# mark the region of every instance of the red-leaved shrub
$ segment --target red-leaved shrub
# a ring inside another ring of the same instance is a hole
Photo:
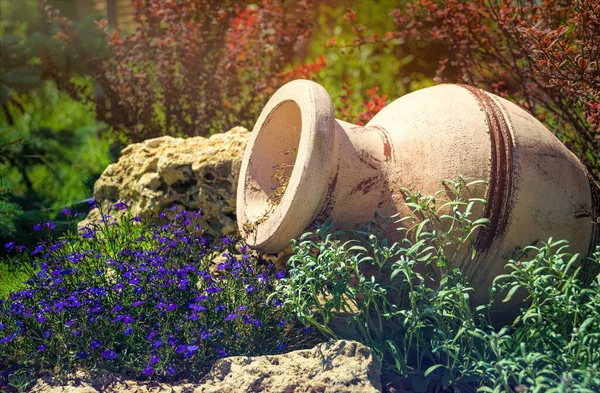
[[[383,35],[373,35],[356,22],[356,14],[350,9],[345,18],[354,24],[355,38],[352,45],[385,44],[393,40],[413,40],[432,45],[442,45],[447,49],[440,54],[436,78],[437,82],[456,82],[479,86],[516,102],[544,122],[584,163],[596,178],[600,180],[600,3],[596,0],[414,0],[391,12],[398,28]]]
[[[134,32],[110,29],[105,20],[97,21],[97,27],[103,31],[108,43],[109,55],[103,58],[90,51],[80,30],[51,7],[45,7],[57,34],[78,61],[87,63],[89,72],[97,83],[97,88],[92,98],[96,105],[97,117],[117,129],[125,130],[133,141],[164,135],[204,135],[225,130],[237,125],[251,126],[268,98],[283,83],[295,78],[309,78],[326,64],[323,57],[312,63],[291,66],[298,54],[307,45],[312,27],[314,0],[298,0],[290,3],[282,0],[263,0],[255,2],[245,0],[130,0],[136,25]],[[70,79],[58,78],[62,88],[69,89]],[[46,56],[47,69],[52,69],[53,63]]]

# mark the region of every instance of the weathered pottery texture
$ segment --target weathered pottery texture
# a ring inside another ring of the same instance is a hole
[[[381,111],[364,127],[336,120],[331,99],[323,87],[310,81],[296,80],[285,85],[274,94],[263,110],[253,130],[243,158],[237,192],[238,227],[251,247],[267,252],[281,251],[315,221],[333,218],[336,228],[349,229],[374,217],[375,212],[405,216],[410,212],[401,193],[402,187],[432,195],[441,188],[441,179],[456,179],[460,174],[468,180],[486,179],[487,185],[474,186],[469,191],[471,197],[485,198],[489,204],[475,212],[475,216],[490,218],[490,227],[478,233],[476,241],[479,256],[472,262],[466,256],[458,264],[467,274],[477,296],[485,297],[492,278],[502,272],[506,258],[518,246],[528,245],[537,239],[562,238],[571,241],[571,252],[587,255],[600,239],[600,226],[591,221],[600,215],[600,191],[576,157],[548,130],[526,111],[502,98],[471,86],[447,84],[423,89],[399,98]],[[288,167],[289,181],[280,202],[274,207],[269,197],[278,184],[272,170],[283,163]]]

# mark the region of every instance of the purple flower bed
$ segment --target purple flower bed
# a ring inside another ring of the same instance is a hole
[[[162,214],[163,224],[153,224],[132,216],[124,203],[119,201],[107,212],[102,223],[87,226],[77,233],[46,241],[30,251],[10,243],[12,262],[31,272],[25,288],[0,302],[0,387],[16,369],[27,369],[30,375],[38,375],[42,369],[59,376],[80,369],[88,370],[105,369],[137,377],[182,378],[200,378],[214,359],[232,355],[255,355],[278,352],[313,345],[317,339],[314,333],[305,329],[281,307],[279,299],[268,300],[282,274],[276,272],[273,265],[234,239],[225,236],[219,239],[208,237],[198,223],[201,213],[172,210],[169,218]],[[52,223],[43,223],[34,229],[52,231]]]

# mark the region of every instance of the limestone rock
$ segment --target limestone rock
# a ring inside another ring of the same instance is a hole
[[[310,350],[300,350],[277,356],[245,357],[234,357],[222,359],[215,364],[201,386],[194,392],[201,393],[214,393],[227,391],[276,393],[309,392],[337,392],[341,393],[360,392],[381,392],[381,364],[373,350],[357,342],[341,340],[333,343],[323,343]]]
[[[174,138],[168,136],[152,139],[126,147],[117,162],[108,166],[96,183],[94,189],[94,198],[105,207],[120,200],[132,203],[132,213],[136,215],[158,215],[175,205],[180,206],[188,210],[203,210],[203,224],[209,232],[215,235],[232,233],[236,230],[235,209],[237,182],[243,153],[250,133],[245,128],[236,127],[226,132],[208,137]],[[100,219],[99,214],[95,208],[80,225]]]
[[[185,383],[173,385],[154,382],[139,382],[123,378],[114,374],[107,373],[94,379],[78,378],[67,385],[56,386],[46,381],[40,381],[32,388],[32,393],[86,393],[109,392],[132,393],[161,392],[184,393],[250,392],[277,393],[371,393],[381,392],[382,387],[380,379],[381,363],[373,350],[357,342],[342,340],[320,344],[312,349],[295,351],[279,355],[252,357],[232,357],[222,359],[215,363],[206,377],[199,384]]]

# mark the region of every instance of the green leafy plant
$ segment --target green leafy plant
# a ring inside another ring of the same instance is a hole
[[[444,181],[452,191],[453,198],[436,209],[435,202],[442,195],[426,196],[404,190],[408,204],[414,212],[410,217],[369,222],[364,231],[347,234],[330,232],[330,226],[326,225],[303,235],[294,245],[294,254],[289,261],[290,269],[289,278],[283,279],[277,295],[300,319],[330,337],[353,337],[374,348],[384,362],[384,374],[410,377],[413,388],[423,392],[430,384],[447,388],[452,384],[459,386],[481,377],[475,366],[477,361],[486,358],[487,353],[481,353],[475,360],[469,357],[475,352],[476,339],[471,333],[477,330],[476,319],[469,305],[469,287],[460,271],[451,266],[459,251],[472,243],[474,233],[485,224],[486,220],[472,220],[472,207],[486,202],[475,198],[463,201],[461,192],[481,182],[468,183],[460,178],[456,181]],[[383,235],[389,224],[410,224],[401,230],[403,240],[389,245]],[[332,325],[340,313],[346,318],[346,324],[338,330]],[[434,269],[442,273],[433,277]]]
[[[0,236],[7,237],[13,235],[16,231],[16,227],[14,222],[21,213],[23,212],[21,206],[15,203],[10,201],[11,191],[11,184],[5,179],[0,177]],[[1,145],[0,149],[2,149]]]
[[[518,387],[515,391],[552,392],[594,392],[600,390],[600,275],[586,277],[581,274],[600,268],[600,245],[592,256],[582,264],[581,257],[568,253],[568,242],[549,239],[545,244],[525,247],[517,257],[507,263],[508,273],[497,277],[492,290],[496,293],[507,293],[502,300],[507,302],[517,290],[526,291],[528,304],[515,319],[510,328],[504,329],[497,334],[486,334],[486,341],[494,353],[495,362],[489,362],[484,370],[493,384],[480,390],[487,392],[503,392]],[[592,279],[590,285],[584,285],[584,280]]]
[[[356,339],[374,348],[383,361],[383,377],[388,386],[410,389],[416,392],[594,392],[600,388],[600,276],[593,277],[589,286],[583,285],[582,272],[591,272],[590,266],[600,265],[600,249],[583,265],[580,257],[566,253],[567,242],[549,241],[542,246],[528,246],[507,263],[508,274],[498,276],[491,289],[490,303],[473,309],[470,300],[471,289],[465,276],[455,265],[461,258],[473,258],[476,253],[473,243],[478,230],[487,224],[474,213],[486,201],[465,198],[466,191],[481,182],[468,183],[460,179],[445,182],[445,191],[432,196],[404,190],[412,214],[406,218],[384,217],[368,223],[364,230],[352,232],[332,232],[330,223],[325,223],[294,242],[294,254],[289,261],[289,277],[282,280],[274,297],[283,298],[285,306],[307,325],[314,327],[329,337]],[[491,325],[487,315],[496,302],[509,301],[520,289],[527,296],[519,315],[510,325],[497,329]],[[389,225],[399,225],[400,241],[388,243],[382,235]]]
[[[45,82],[40,89],[18,96],[21,108],[8,103],[7,109],[11,116],[7,117],[0,114],[0,177],[11,186],[4,195],[6,203],[18,204],[24,212],[11,215],[14,228],[3,224],[3,228],[12,229],[10,234],[5,230],[1,235],[3,239],[15,238],[21,243],[30,245],[35,243],[36,239],[30,229],[36,222],[50,218],[55,219],[62,207],[90,198],[94,181],[112,160],[109,149],[111,144],[110,140],[100,134],[105,127],[102,123],[96,122],[91,108],[72,99],[66,93],[58,91],[52,83]],[[65,228],[67,222],[56,222],[60,227]],[[86,87],[85,81],[79,80],[82,87]]]

